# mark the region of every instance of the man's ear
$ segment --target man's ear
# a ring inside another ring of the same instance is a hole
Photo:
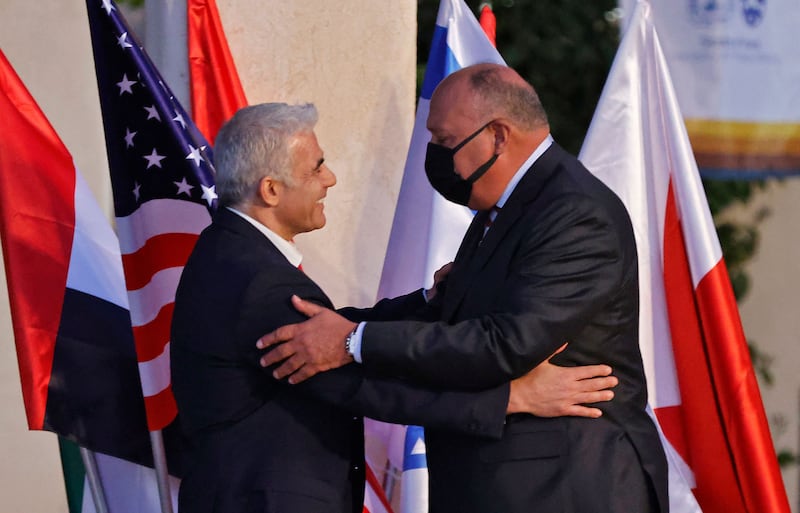
[[[507,120],[500,118],[492,122],[491,127],[493,130],[495,141],[494,140],[495,152],[497,154],[502,153],[506,150],[509,143],[510,132],[511,128]]]
[[[267,207],[273,207],[278,206],[283,187],[283,184],[269,176],[260,179],[258,193],[261,200]]]

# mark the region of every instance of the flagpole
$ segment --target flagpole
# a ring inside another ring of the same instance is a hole
[[[100,478],[96,460],[95,453],[83,447],[79,447],[82,461],[85,468],[87,479],[95,507],[96,513],[108,513],[108,507],[101,479]]]
[[[173,513],[171,495],[168,477],[168,470],[166,462],[166,456],[162,434],[161,430],[149,431],[153,456],[161,508],[161,513]]]
[[[381,484],[385,494],[386,498],[391,502],[393,499],[396,483],[396,475],[395,466],[391,462],[391,461],[387,456],[386,466],[385,464],[383,481]]]
[[[185,43],[187,39],[187,0],[163,0],[158,2],[145,2],[145,16],[148,26],[147,51],[158,69],[162,71],[163,75],[171,90],[181,104],[186,105],[190,104],[189,90],[188,49]],[[168,471],[162,431],[158,429],[149,432],[161,508],[161,513],[173,513]]]

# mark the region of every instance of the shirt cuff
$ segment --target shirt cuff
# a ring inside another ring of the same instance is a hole
[[[357,327],[355,333],[352,337],[350,343],[350,353],[353,357],[355,362],[362,363],[361,351],[362,341],[362,336],[363,332],[366,322],[360,322]]]

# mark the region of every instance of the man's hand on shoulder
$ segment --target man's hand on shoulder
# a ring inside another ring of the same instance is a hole
[[[511,382],[509,402],[507,413],[529,413],[542,417],[575,416],[597,418],[603,414],[599,408],[583,406],[587,404],[613,400],[614,394],[610,389],[618,384],[618,378],[611,376],[612,370],[608,365],[596,365],[576,367],[561,367],[550,363],[548,359],[540,364],[525,375]],[[563,350],[563,346],[555,354]]]
[[[345,350],[345,339],[357,325],[329,309],[304,300],[292,295],[293,306],[300,312],[308,316],[308,320],[301,323],[282,326],[274,331],[259,338],[256,345],[259,349],[272,348],[263,355],[260,361],[261,366],[265,367],[282,362],[273,372],[275,379],[282,379],[288,376],[289,383],[296,384],[320,372],[340,367],[353,361],[352,356]]]

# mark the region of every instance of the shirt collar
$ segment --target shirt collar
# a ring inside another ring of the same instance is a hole
[[[497,208],[502,208],[519,182],[534,163],[552,144],[554,141],[552,135],[548,134],[548,136],[542,141],[518,170],[509,182],[505,190],[496,204]]]
[[[238,215],[251,224],[270,240],[289,262],[296,267],[300,266],[302,259],[302,255],[294,243],[286,240],[278,235],[263,224],[244,213],[231,207],[225,207],[232,212]]]

